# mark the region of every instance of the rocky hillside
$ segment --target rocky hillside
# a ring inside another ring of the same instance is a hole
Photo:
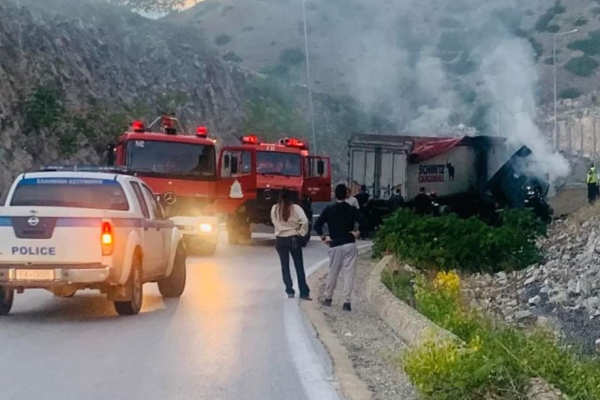
[[[429,120],[472,125],[481,129],[495,125],[495,119],[511,118],[494,109],[498,97],[487,82],[499,70],[512,68],[507,63],[516,65],[513,77],[525,81],[543,101],[552,101],[553,34],[578,29],[575,33],[557,37],[559,95],[567,99],[600,88],[597,76],[600,51],[600,2],[587,0],[527,1],[455,0],[399,1],[379,0],[306,0],[313,73],[313,83],[319,92],[348,94],[368,105],[392,114],[402,127],[410,127],[413,121]],[[287,80],[305,82],[302,1],[280,0],[206,0],[184,12],[169,16],[170,20],[202,30],[219,50],[224,59],[256,71],[260,70]],[[502,55],[492,53],[514,39],[521,39],[525,46],[512,46]],[[522,52],[527,60],[517,60]],[[415,129],[424,125],[412,125]]]
[[[506,320],[525,324],[537,322],[555,329],[567,340],[588,354],[600,349],[600,264],[597,257],[600,252],[600,234],[598,227],[600,220],[599,208],[587,206],[578,211],[567,219],[555,222],[550,228],[548,238],[541,243],[546,255],[543,263],[532,266],[526,270],[509,273],[502,272],[493,276],[485,275],[478,275],[468,279],[466,283],[471,296],[476,299],[477,304]]]
[[[68,12],[68,16],[7,0],[0,1],[0,197],[16,174],[43,163],[62,162],[98,162],[107,143],[123,131],[133,118],[150,119],[162,110],[174,110],[188,127],[205,123],[214,134],[227,140],[237,136],[245,118],[242,96],[243,77],[226,65],[195,35],[183,28],[151,20],[112,7],[94,7],[61,0],[58,12]],[[56,5],[50,0],[42,2],[47,8]]]

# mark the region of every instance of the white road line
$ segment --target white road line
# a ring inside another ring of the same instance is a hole
[[[284,325],[292,358],[299,375],[306,394],[309,400],[341,400],[340,396],[331,384],[331,379],[320,360],[313,345],[311,343],[308,335],[317,336],[312,327],[305,326],[302,321],[298,302],[293,301],[291,302],[285,302],[283,309],[284,317]],[[309,276],[328,263],[329,258],[325,258],[307,268],[306,273]],[[373,243],[358,245],[359,250],[363,250],[371,247]]]

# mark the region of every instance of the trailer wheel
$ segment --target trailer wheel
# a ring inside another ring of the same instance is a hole
[[[0,286],[0,316],[4,316],[9,314],[13,304],[14,298],[14,290],[10,288]]]

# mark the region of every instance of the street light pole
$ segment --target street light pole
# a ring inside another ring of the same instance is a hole
[[[304,29],[305,53],[306,66],[307,76],[307,84],[309,100],[310,118],[311,121],[312,139],[315,155],[317,152],[317,145],[315,129],[314,112],[313,98],[312,89],[312,83],[310,65],[309,50],[308,35],[305,0],[302,0],[303,21]]]
[[[553,33],[553,83],[554,91],[553,89],[554,99],[554,121],[553,140],[554,150],[557,151],[559,146],[558,145],[558,133],[557,110],[557,69],[556,46],[556,40],[557,36],[565,35],[577,32],[578,28],[570,31],[558,33]]]

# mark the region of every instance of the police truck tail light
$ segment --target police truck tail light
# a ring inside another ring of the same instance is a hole
[[[112,225],[108,222],[102,222],[101,238],[102,252],[103,256],[107,256],[112,255],[114,247],[114,239]]]

